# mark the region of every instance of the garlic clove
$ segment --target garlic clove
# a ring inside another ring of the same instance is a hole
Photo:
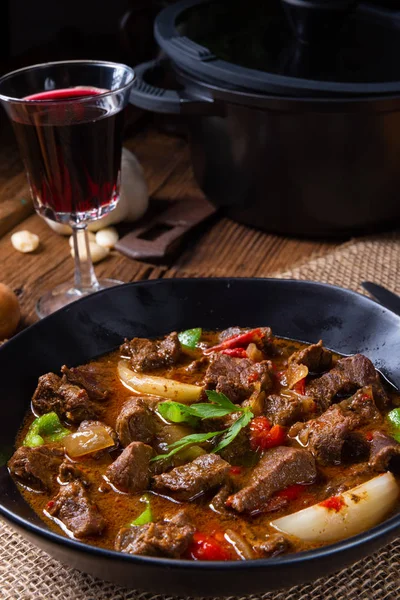
[[[78,235],[78,246],[80,254],[86,251],[85,239],[84,232],[79,232]],[[89,242],[96,242],[96,238],[94,233],[87,231]],[[72,249],[74,246],[73,236],[70,236],[69,240],[69,244]]]
[[[103,247],[108,248],[113,248],[117,242],[119,238],[117,230],[113,227],[109,227],[102,229],[97,232],[95,238],[97,244]]]
[[[39,236],[27,230],[21,230],[11,235],[11,242],[14,248],[18,251],[22,253],[29,253],[34,251],[38,248],[39,244]]]
[[[109,248],[105,248],[92,241],[89,241],[89,249],[93,264],[99,262],[108,256],[109,252]],[[87,255],[86,252],[86,247],[84,246],[82,250],[79,247],[80,257],[82,260],[86,260]],[[74,259],[75,255],[74,248],[71,248],[71,255]]]

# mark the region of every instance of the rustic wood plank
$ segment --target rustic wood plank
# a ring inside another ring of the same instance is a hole
[[[190,234],[178,254],[159,265],[131,260],[114,251],[102,262],[95,266],[97,277],[108,277],[128,282],[138,280],[180,276],[266,276],[304,261],[316,253],[327,253],[336,246],[337,242],[321,242],[292,239],[265,233],[236,223],[218,214]],[[31,203],[22,203],[20,199],[27,199],[28,188],[11,130],[6,128],[5,138],[7,142],[0,149],[0,216],[3,215],[3,232],[0,231],[0,250],[1,280],[18,291],[23,315],[22,327],[37,321],[35,310],[36,301],[44,292],[73,277],[73,264],[67,239],[54,233],[40,217],[28,213],[32,210]],[[151,196],[156,203],[188,198],[195,199],[203,196],[194,179],[191,167],[188,146],[183,138],[170,136],[150,126],[143,131],[137,132],[125,145],[135,153],[143,167]],[[11,233],[21,229],[27,229],[39,235],[41,243],[39,249],[35,253],[23,255],[14,250],[10,241]],[[127,232],[129,225],[120,225],[121,232]]]
[[[37,251],[29,254],[21,254],[12,247],[9,236],[15,231],[21,228],[21,224],[0,239],[1,280],[15,290],[19,297],[23,318],[22,327],[31,324],[37,320],[35,309],[36,302],[41,295],[47,291],[66,281],[73,281],[74,262],[70,254],[70,248],[67,237],[61,236],[52,231],[41,218],[34,214],[27,218],[23,223],[23,227],[40,236],[40,245]],[[127,282],[138,280],[161,277],[165,269],[127,259],[113,250],[104,261],[95,266],[96,275],[100,278],[107,277]]]

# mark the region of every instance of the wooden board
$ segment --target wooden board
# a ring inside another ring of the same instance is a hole
[[[267,276],[276,271],[285,269],[305,260],[312,255],[329,252],[338,244],[333,242],[320,242],[291,239],[261,232],[217,215],[194,231],[189,233],[182,248],[178,252],[158,263],[132,260],[115,251],[95,268],[98,277],[109,277],[127,281],[179,276]],[[18,291],[23,315],[22,327],[36,321],[35,304],[40,294],[73,277],[73,263],[67,238],[55,234],[37,214],[29,214],[32,209],[30,204],[21,203],[21,198],[28,198],[26,182],[14,143],[9,140],[10,149],[7,153],[3,144],[0,154],[0,186],[3,219],[0,234],[0,259],[1,271],[0,280]],[[193,178],[187,144],[183,138],[166,135],[151,126],[134,135],[126,144],[142,163],[152,199],[160,203],[189,198],[195,200],[204,198]],[[23,255],[14,250],[10,242],[10,233],[20,229],[27,229],[40,235],[40,247],[35,253]],[[120,232],[126,232],[126,226],[120,226]],[[0,129],[1,138],[4,132]]]

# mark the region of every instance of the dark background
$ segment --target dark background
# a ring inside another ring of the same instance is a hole
[[[0,75],[8,70],[44,61],[80,58],[123,61],[133,66],[154,56],[157,52],[152,33],[152,27],[155,16],[164,6],[174,1],[162,0],[113,0],[107,3],[102,0],[0,0]]]

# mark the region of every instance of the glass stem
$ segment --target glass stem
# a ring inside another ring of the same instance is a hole
[[[89,241],[86,223],[70,223],[73,231],[73,241],[75,261],[75,271],[74,275],[75,283],[75,288],[83,292],[90,290],[95,291],[99,288],[99,284],[95,274],[90,252]],[[81,256],[79,249],[81,249],[86,247],[86,252]]]

